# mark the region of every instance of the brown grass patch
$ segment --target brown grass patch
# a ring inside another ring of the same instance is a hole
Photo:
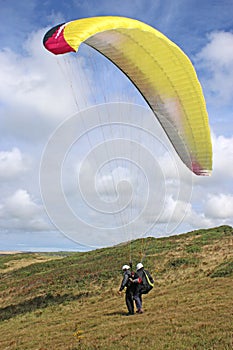
[[[74,255],[61,260],[44,262],[37,257],[30,266],[19,267],[1,275],[2,282],[0,296],[1,303],[0,348],[6,350],[75,350],[79,349],[92,350],[96,349],[107,350],[139,349],[168,350],[233,350],[233,332],[232,275],[214,278],[210,276],[222,263],[233,260],[232,236],[218,229],[213,240],[208,231],[204,231],[204,236],[194,234],[160,240],[151,240],[147,247],[150,252],[145,259],[145,265],[149,267],[156,279],[155,288],[143,298],[145,313],[141,315],[127,316],[124,295],[120,296],[116,293],[122,278],[120,268],[125,259],[127,246],[123,246]],[[136,253],[140,246],[140,240],[133,247]]]

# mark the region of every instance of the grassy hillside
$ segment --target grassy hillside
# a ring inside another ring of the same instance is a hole
[[[216,228],[196,231],[181,235],[158,239],[150,238],[135,241],[131,243],[85,253],[35,254],[0,255],[0,276],[1,280],[0,291],[0,349],[34,350],[117,349],[194,350],[233,349],[233,229],[227,225]],[[144,299],[145,314],[127,317],[124,296],[116,294],[122,278],[121,265],[128,263],[130,251],[134,265],[143,257],[143,263],[152,273],[156,280],[155,288]]]

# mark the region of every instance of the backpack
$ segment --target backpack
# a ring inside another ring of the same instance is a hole
[[[152,290],[154,286],[154,282],[153,279],[149,273],[150,272],[148,272],[144,270],[143,273],[144,273],[145,279],[143,279],[143,286],[141,292],[141,294],[147,294]]]

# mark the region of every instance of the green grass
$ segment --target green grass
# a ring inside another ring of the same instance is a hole
[[[206,230],[200,230],[181,235],[159,239],[151,238],[135,241],[131,243],[84,253],[47,254],[47,258],[53,260],[43,261],[45,254],[29,254],[25,259],[25,253],[7,256],[0,256],[0,264],[5,265],[0,274],[1,281],[0,288],[0,349],[23,350],[107,349],[112,350],[116,349],[191,350],[228,350],[233,349],[232,281],[233,260],[232,241],[232,228],[227,226]],[[126,317],[125,297],[117,294],[122,277],[121,266],[129,261],[130,254],[134,265],[143,258],[144,265],[149,268],[155,278],[155,288],[143,298],[145,314]]]
[[[32,254],[10,254],[8,255],[0,255],[0,269],[5,269],[7,268],[9,263],[12,261],[20,260],[25,259],[31,259]]]
[[[210,277],[214,278],[217,277],[224,277],[233,276],[233,260],[229,261],[227,261],[221,264],[214,269],[214,270],[210,275]]]
[[[172,259],[168,261],[167,266],[167,268],[172,269],[170,268],[175,269],[180,268],[182,266],[197,266],[199,261],[197,258],[184,257],[180,257],[178,258]]]

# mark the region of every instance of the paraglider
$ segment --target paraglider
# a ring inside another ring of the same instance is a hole
[[[212,168],[212,150],[208,117],[203,93],[194,68],[190,60],[179,47],[156,29],[140,21],[128,18],[112,16],[84,18],[58,25],[48,31],[44,37],[43,43],[47,50],[57,55],[77,51],[82,43],[90,46],[105,56],[119,68],[131,81],[137,88],[145,99],[160,123],[180,158],[189,169],[197,175],[210,175]]]

